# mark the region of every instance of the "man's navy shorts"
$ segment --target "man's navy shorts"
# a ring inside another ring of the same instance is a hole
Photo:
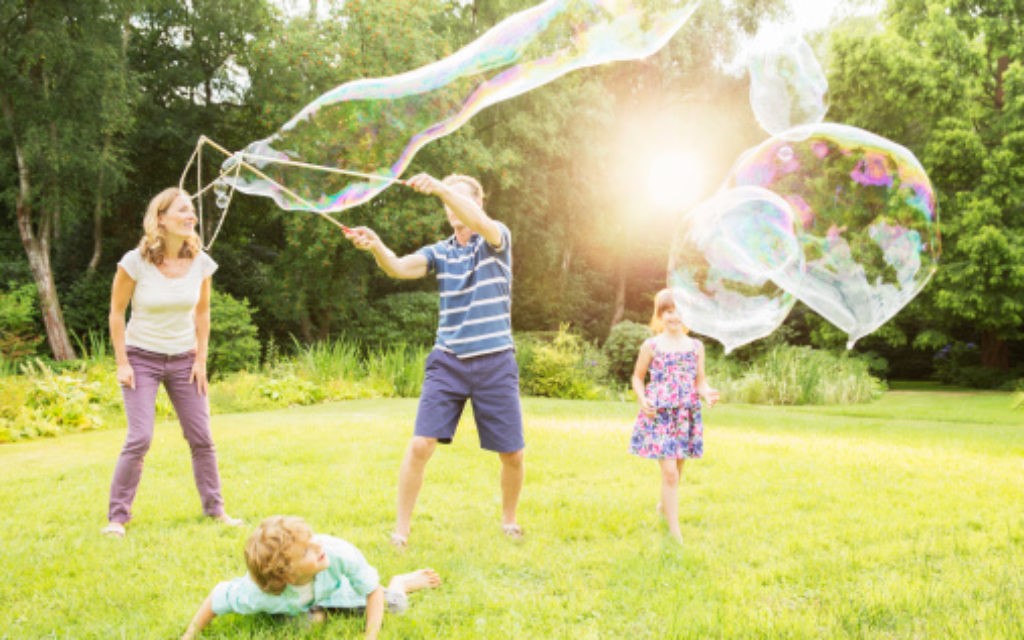
[[[451,443],[467,399],[471,400],[481,448],[492,451],[507,453],[519,451],[525,447],[519,392],[519,373],[513,349],[459,360],[454,354],[435,348],[426,358],[425,377],[419,402],[415,426],[415,435],[436,439],[444,444]]]

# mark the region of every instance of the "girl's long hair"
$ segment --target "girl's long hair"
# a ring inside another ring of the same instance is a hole
[[[138,246],[139,251],[144,259],[158,266],[162,264],[165,258],[166,246],[165,233],[159,223],[160,216],[164,214],[178,196],[190,197],[186,191],[177,187],[170,187],[165,189],[152,198],[147,207],[143,221],[143,235]],[[200,242],[197,234],[193,233],[183,244],[177,257],[182,258],[192,258],[198,255],[200,248]]]

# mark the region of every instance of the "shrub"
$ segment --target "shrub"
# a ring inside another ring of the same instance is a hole
[[[709,382],[721,391],[723,400],[759,404],[845,404],[867,402],[879,397],[884,387],[880,380],[870,374],[868,362],[840,353],[803,347],[778,345],[741,367],[728,367],[715,363],[708,367]]]
[[[352,336],[364,344],[371,346],[403,344],[418,347],[433,346],[438,323],[438,294],[431,292],[402,292],[389,295],[373,303],[358,325],[358,335]]]
[[[519,360],[521,373],[521,386],[523,393],[530,395],[570,399],[595,399],[607,396],[607,390],[600,384],[604,368],[597,351],[579,336],[570,332],[567,325],[563,325],[553,339],[548,341],[526,339],[521,342],[525,347],[523,357]]]
[[[10,282],[8,291],[0,293],[0,360],[16,362],[36,353],[37,348],[43,339],[38,333],[36,322],[38,315],[37,292],[36,286],[31,283],[19,285]]]
[[[61,297],[62,307],[67,327],[71,333],[80,336],[87,336],[90,332],[107,333],[112,283],[110,277],[96,273],[87,273],[76,280]]]
[[[616,324],[612,329],[602,348],[602,353],[607,364],[607,370],[612,379],[618,382],[628,382],[632,375],[641,344],[652,334],[647,325],[627,320]]]
[[[211,378],[230,372],[256,368],[259,362],[260,344],[257,338],[257,329],[252,320],[252,310],[247,299],[239,300],[226,293],[214,291],[211,300],[211,333],[208,360],[208,368]]]

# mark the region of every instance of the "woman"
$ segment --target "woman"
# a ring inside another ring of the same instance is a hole
[[[243,523],[225,514],[214,445],[210,428],[206,367],[210,326],[211,278],[218,265],[202,251],[195,229],[197,218],[188,193],[178,188],[167,188],[151,200],[143,220],[144,234],[139,246],[121,258],[113,283],[109,324],[117,366],[117,379],[122,388],[128,426],[126,439],[115,468],[110,494],[107,525],[102,533],[123,538],[142,471],[143,461],[153,437],[156,395],[161,381],[171,401],[191,450],[193,473],[205,515],[234,527]],[[130,299],[133,314],[126,327],[125,313]]]

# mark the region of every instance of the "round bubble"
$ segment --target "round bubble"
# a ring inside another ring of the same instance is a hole
[[[230,203],[230,199],[228,195],[224,193],[218,193],[215,200],[216,206],[221,209],[226,209]]]
[[[764,130],[775,136],[791,138],[804,132],[793,127],[821,123],[828,108],[824,97],[828,87],[825,75],[811,48],[799,34],[791,32],[776,32],[766,29],[755,40],[749,55],[750,101],[756,120]]]
[[[794,213],[786,201],[770,191],[756,186],[722,190],[686,214],[675,232],[668,267],[668,280],[684,322],[692,330],[716,339],[730,352],[737,347],[770,334],[782,323],[796,299],[773,282],[771,277],[781,272],[800,272],[802,259],[800,248],[794,233]]]
[[[784,198],[794,213],[794,229],[803,257],[798,269],[790,265],[771,275],[773,281],[848,334],[850,347],[860,338],[878,328],[917,295],[937,268],[940,248],[935,192],[923,168],[911,151],[879,135],[851,126],[828,123],[803,127],[787,136],[775,137],[746,152],[731,170],[726,184],[733,187],[752,186],[765,188]]]

